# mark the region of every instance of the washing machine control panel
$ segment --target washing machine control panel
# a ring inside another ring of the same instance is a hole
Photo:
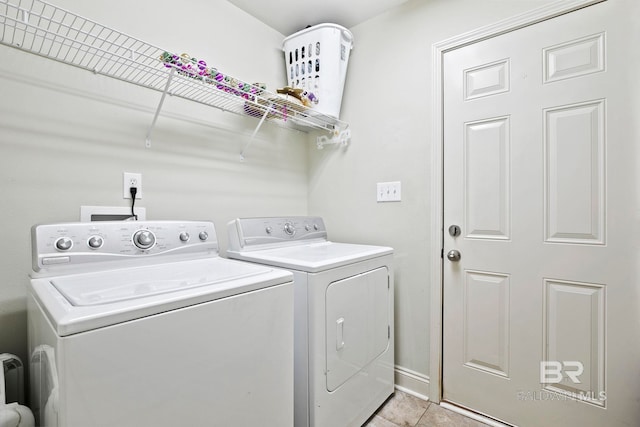
[[[170,256],[174,257],[186,254],[190,256],[200,254],[218,256],[218,247],[214,224],[206,221],[110,221],[108,222],[74,223],[39,225],[32,227],[33,269],[37,272],[43,269],[54,269],[59,266],[66,266],[92,264],[109,261],[133,260],[147,258],[166,257]]]
[[[304,241],[316,239],[326,240],[327,236],[326,229],[322,218],[318,217],[268,217],[264,218],[245,218],[237,219],[229,223],[230,250],[236,250],[250,246],[264,245],[280,243],[286,241]],[[240,242],[237,236],[240,236]]]

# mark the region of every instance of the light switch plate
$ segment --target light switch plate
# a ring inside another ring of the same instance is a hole
[[[396,181],[394,182],[387,182],[377,183],[377,202],[397,202],[401,201],[401,181]]]

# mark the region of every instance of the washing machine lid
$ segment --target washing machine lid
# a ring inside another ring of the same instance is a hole
[[[224,288],[236,293],[243,291],[238,288],[229,286],[232,281],[263,274],[265,269],[243,263],[213,262],[185,262],[157,265],[153,267],[124,269],[103,273],[92,273],[54,278],[49,281],[73,306],[89,306],[106,304],[156,295],[204,286],[215,287],[217,293]]]
[[[217,257],[212,258],[90,273],[35,279],[31,280],[30,290],[47,315],[60,336],[73,334],[192,305],[220,299],[293,281],[292,274],[286,271]]]
[[[394,249],[387,247],[330,242],[324,242],[304,244],[254,251],[228,251],[228,257],[289,269],[313,273],[351,264],[361,261],[392,254]]]

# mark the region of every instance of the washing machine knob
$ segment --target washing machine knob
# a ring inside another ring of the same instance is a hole
[[[267,226],[265,229],[265,230],[267,234],[271,234],[273,230],[274,229],[270,226]]]
[[[208,238],[208,233],[205,231],[201,231],[199,234],[199,239],[202,241],[206,241]]]
[[[155,236],[151,231],[147,230],[138,230],[133,237],[133,241],[136,246],[141,249],[149,249],[154,246],[156,240]]]
[[[90,248],[94,249],[98,249],[103,246],[104,242],[104,239],[100,236],[91,236],[88,241],[87,243]]]
[[[312,228],[308,225],[304,225],[306,226],[304,227],[306,231],[310,231],[311,229]]]
[[[289,222],[288,222],[284,224],[284,230],[286,234],[292,236],[294,235],[296,230],[293,224]]]
[[[185,242],[189,241],[190,237],[189,233],[185,232],[181,232],[179,236],[180,241]]]
[[[315,231],[318,231],[319,230],[319,226],[316,224],[314,224],[313,227]]]
[[[66,251],[72,248],[73,244],[72,240],[70,238],[66,237],[60,237],[55,241],[55,245],[56,249],[62,251]]]

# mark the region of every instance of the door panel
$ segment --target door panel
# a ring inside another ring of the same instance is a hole
[[[389,344],[389,300],[390,296],[389,279],[389,271],[385,266],[371,271],[333,282],[326,289],[326,378],[328,391],[333,391],[359,372],[387,349]]]
[[[509,239],[510,210],[509,187],[509,147],[510,143],[509,116],[473,122],[465,124],[464,145],[464,211],[465,215],[464,228],[466,237],[484,239]]]
[[[595,101],[548,109],[544,110],[545,160],[545,234],[547,242],[570,243],[604,244],[605,192],[605,100]]]
[[[640,205],[638,121],[638,53],[631,54],[632,34],[638,34],[640,3],[626,0],[610,0],[443,54],[444,104],[444,253],[457,249],[461,257],[443,260],[443,400],[521,426],[615,426],[640,425],[640,366],[639,277]],[[454,224],[461,227],[460,235],[445,233]]]
[[[576,77],[587,74],[604,71],[605,56],[604,55],[604,33],[594,35],[564,43],[559,45],[546,48],[543,51],[544,71],[544,84],[557,80]]]
[[[465,100],[469,100],[485,96],[493,95],[508,91],[510,79],[509,74],[509,58],[489,64],[484,64],[464,71],[465,96]]]
[[[509,276],[504,274],[473,271],[465,271],[463,304],[464,308],[464,361],[466,366],[509,378]]]
[[[566,392],[591,396],[599,396],[606,391],[604,386],[605,372],[605,315],[604,296],[605,286],[596,284],[578,283],[547,279],[545,281],[543,361],[582,361],[582,366],[573,367],[574,372],[581,371],[580,382],[567,381],[562,383],[546,384],[543,389],[558,392]],[[591,403],[601,406],[605,406],[605,399],[590,399]]]

